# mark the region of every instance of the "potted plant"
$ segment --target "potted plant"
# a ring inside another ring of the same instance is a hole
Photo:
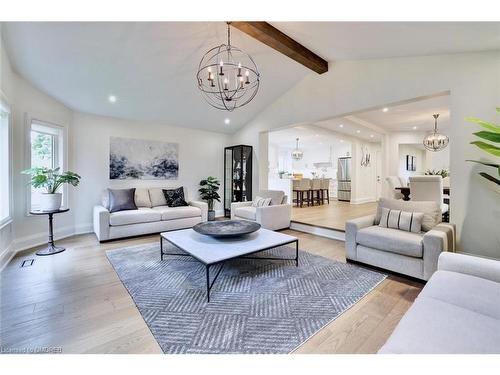
[[[425,175],[439,175],[443,178],[445,178],[449,176],[449,171],[446,169],[436,170],[432,170],[428,169],[425,173]]]
[[[199,182],[200,187],[199,191],[201,199],[206,200],[208,205],[208,220],[212,222],[215,218],[214,204],[214,200],[220,202],[220,197],[217,191],[219,190],[220,183],[217,178],[210,176],[205,179]]]
[[[497,158],[500,157],[500,148],[496,144],[500,144],[500,127],[499,125],[476,118],[469,117],[465,120],[477,124],[487,130],[472,133],[483,140],[476,140],[470,143],[476,146],[482,150]],[[472,160],[466,160],[468,161],[481,164],[492,168],[500,178],[500,164],[494,161]],[[500,179],[491,174],[484,172],[480,172],[479,175],[487,180],[497,187],[497,192],[500,185]],[[497,113],[500,113],[500,107],[496,108]],[[488,141],[489,142],[482,141],[484,140]]]
[[[61,206],[62,198],[62,194],[57,192],[60,186],[66,183],[70,184],[73,186],[78,186],[81,176],[71,171],[67,171],[61,174],[59,172],[60,168],[53,169],[44,167],[37,167],[22,171],[21,174],[26,174],[31,176],[30,184],[36,188],[45,188],[46,192],[41,194],[40,201],[40,211],[57,211]]]

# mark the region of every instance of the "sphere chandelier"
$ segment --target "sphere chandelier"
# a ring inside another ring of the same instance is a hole
[[[292,159],[297,161],[302,159],[303,157],[303,151],[298,148],[299,138],[296,138],[296,148],[292,151],[291,155]]]
[[[256,65],[251,56],[231,44],[230,37],[230,22],[227,22],[227,44],[222,44],[213,48],[206,52],[200,62],[196,76],[197,84],[205,99],[209,104],[218,109],[232,111],[247,104],[254,98],[258,91],[260,82],[260,74]]]
[[[437,120],[440,114],[434,114],[433,116],[435,120],[434,131],[426,136],[423,141],[423,145],[427,150],[435,152],[440,151],[447,147],[448,143],[449,143],[449,139],[446,135],[438,133],[437,128]]]

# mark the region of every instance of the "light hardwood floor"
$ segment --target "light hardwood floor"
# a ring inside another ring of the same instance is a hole
[[[342,202],[335,200],[330,200],[330,204],[325,204],[321,205],[297,207],[294,205],[292,209],[292,220],[296,222],[344,231],[345,229],[345,223],[347,220],[375,213],[376,211],[377,203],[350,204],[349,202]]]
[[[142,318],[125,288],[121,283],[105,255],[105,250],[142,244],[157,241],[157,235],[99,244],[93,234],[72,237],[58,242],[68,250],[55,256],[36,257],[33,252],[26,252],[12,260],[1,274],[1,286],[0,347],[13,349],[51,347],[60,348],[63,353],[162,353],[160,348]],[[295,353],[374,353],[380,348],[423,287],[421,283],[390,275],[358,303],[334,321],[322,329],[299,348]],[[284,232],[300,237],[300,249],[336,260],[345,261],[343,242],[288,230]],[[35,263],[32,267],[19,268],[23,260],[35,258]]]

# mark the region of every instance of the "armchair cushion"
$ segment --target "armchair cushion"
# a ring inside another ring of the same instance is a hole
[[[272,199],[270,205],[278,205],[282,204],[285,196],[285,192],[278,190],[263,190],[259,191],[258,196],[264,198],[268,198]]]
[[[356,242],[361,245],[383,251],[385,251],[418,258],[422,258],[423,254],[423,245],[422,241],[423,235],[419,233],[408,232],[396,229],[380,227],[381,226],[371,226],[359,230],[356,237]]]
[[[256,207],[250,206],[242,206],[244,207],[239,207],[234,209],[234,214],[236,217],[254,221],[256,220]]]

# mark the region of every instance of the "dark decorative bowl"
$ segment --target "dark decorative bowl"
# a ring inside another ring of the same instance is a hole
[[[194,226],[192,229],[199,233],[205,235],[218,238],[225,237],[232,237],[241,236],[252,233],[260,229],[261,225],[255,222],[243,220],[227,220],[223,221],[215,221],[200,223]]]

